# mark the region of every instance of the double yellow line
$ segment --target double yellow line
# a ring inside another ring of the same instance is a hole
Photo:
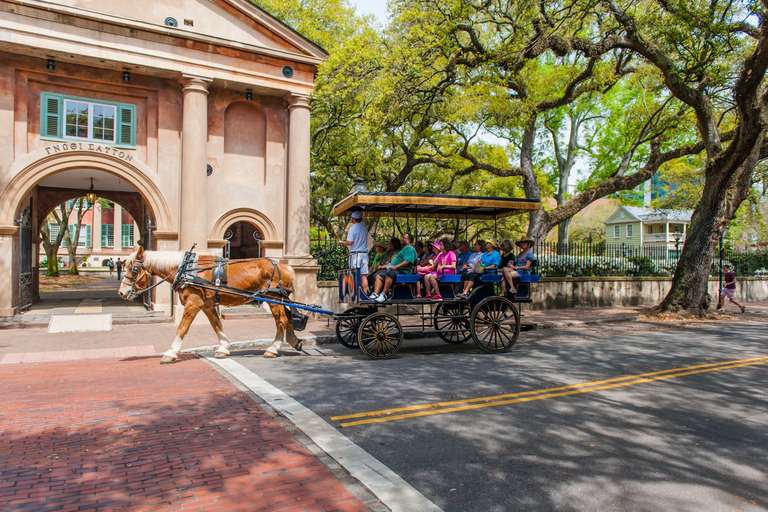
[[[449,413],[544,399],[592,392],[703,373],[718,371],[757,365],[768,364],[768,356],[754,358],[728,361],[640,374],[586,383],[508,394],[418,405],[331,417],[330,421],[352,420],[356,421],[340,423],[340,427],[346,427],[365,424],[392,421],[415,417]]]

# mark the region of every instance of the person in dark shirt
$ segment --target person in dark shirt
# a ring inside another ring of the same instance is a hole
[[[118,259],[116,263],[117,279],[119,282],[121,279],[121,275],[122,271],[123,263],[121,259]]]
[[[728,300],[740,308],[743,314],[745,311],[745,307],[734,300],[734,296],[736,285],[736,278],[731,265],[727,263],[723,265],[724,273],[724,286],[721,290],[717,309],[725,311],[725,299],[727,296]]]

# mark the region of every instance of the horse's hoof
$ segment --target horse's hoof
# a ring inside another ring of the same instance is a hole
[[[276,358],[278,354],[270,352],[265,352],[263,356],[266,358]]]
[[[176,358],[175,358],[168,356],[163,356],[160,361],[160,364],[171,364],[176,362]]]
[[[300,342],[296,345],[295,349],[300,352],[302,351],[302,342]]]
[[[221,352],[216,352],[214,357],[219,359],[226,358],[230,355],[229,354]]]

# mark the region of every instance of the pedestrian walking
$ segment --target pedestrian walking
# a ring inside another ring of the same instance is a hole
[[[117,281],[121,280],[121,275],[123,264],[122,260],[119,258],[116,263],[117,277]]]
[[[107,262],[107,266],[109,270],[109,274],[112,278],[115,267],[115,262],[110,258]]]
[[[727,297],[729,301],[736,305],[741,309],[741,313],[745,313],[745,307],[734,300],[734,296],[736,287],[736,278],[731,265],[727,263],[723,265],[724,271],[724,277],[725,285],[720,291],[719,304],[718,302],[717,310],[721,310],[725,313],[725,298]]]
[[[368,294],[368,269],[369,265],[368,248],[368,230],[362,222],[362,214],[358,211],[353,211],[350,216],[353,223],[352,227],[349,229],[346,241],[340,240],[339,243],[349,248],[349,269],[359,268],[361,283],[361,287],[364,293]]]

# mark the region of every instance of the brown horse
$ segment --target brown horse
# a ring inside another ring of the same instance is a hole
[[[125,273],[118,292],[123,299],[130,299],[149,287],[153,275],[172,282],[176,276],[171,277],[182,263],[185,252],[145,251],[139,246],[124,262]],[[204,289],[190,284],[178,289],[180,302],[184,307],[184,312],[171,348],[164,354],[160,364],[175,362],[179,355],[184,337],[187,333],[196,315],[202,310],[209,320],[219,339],[219,346],[214,357],[221,358],[229,356],[230,343],[223,331],[222,323],[217,314],[215,300],[215,291]],[[278,288],[282,282],[282,287],[291,292],[295,281],[295,274],[290,266],[277,263],[273,264],[272,260],[264,258],[253,260],[229,260],[227,286],[252,292],[270,288]],[[264,357],[276,357],[286,334],[288,343],[299,352],[302,347],[301,341],[295,335],[289,311],[283,305],[269,304],[276,323],[277,330],[274,342],[264,353]],[[243,305],[253,300],[246,298],[219,292],[219,303],[224,306]],[[203,269],[215,265],[215,255],[199,254],[197,268]],[[198,272],[197,276],[208,281],[212,280],[212,268]],[[280,299],[280,294],[269,291],[265,296]]]

